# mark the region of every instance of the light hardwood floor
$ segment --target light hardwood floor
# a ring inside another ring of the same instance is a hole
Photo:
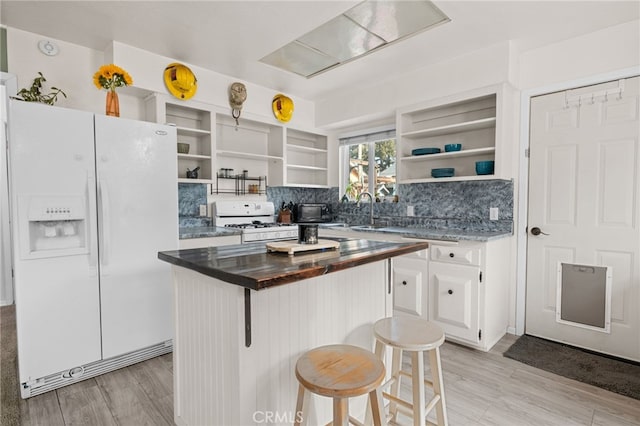
[[[502,353],[516,340],[515,336],[507,335],[488,354],[446,342],[441,349],[447,407],[450,425],[501,425],[508,426],[531,425],[558,425],[625,426],[640,425],[640,401],[629,398],[536,369],[503,357]],[[172,356],[169,354],[38,396],[21,401],[23,425],[85,425],[173,425],[172,390]],[[404,388],[402,393],[407,394],[410,389]]]

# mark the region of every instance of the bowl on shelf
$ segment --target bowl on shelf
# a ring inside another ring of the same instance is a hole
[[[444,146],[445,152],[449,152],[460,151],[462,147],[462,144],[458,143],[456,144],[447,144]]]
[[[188,154],[189,152],[190,145],[187,143],[177,143],[177,152],[181,154]]]
[[[476,171],[477,175],[489,175],[494,173],[494,168],[495,162],[493,161],[477,161],[475,164]]]
[[[453,168],[435,168],[431,170],[431,176],[434,178],[452,177],[454,174],[455,169]]]
[[[426,147],[428,148],[420,148],[414,149],[410,152],[413,156],[422,155],[434,154],[442,152],[440,148]]]

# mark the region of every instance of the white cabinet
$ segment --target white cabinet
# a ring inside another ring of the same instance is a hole
[[[286,132],[286,172],[285,185],[290,186],[317,187],[328,187],[328,161],[327,136],[319,134],[288,128]]]
[[[430,267],[430,275],[429,279],[430,289],[430,319],[438,323],[448,337],[460,338],[472,343],[477,344],[480,340],[479,315],[479,281],[480,271],[479,267],[462,266],[438,262],[431,262]]]
[[[176,152],[178,164],[178,182],[197,183],[212,183],[214,164],[212,145],[213,139],[212,131],[214,119],[212,107],[204,103],[192,102],[187,105],[183,101],[159,94],[153,94],[146,99],[147,107],[147,121],[176,125],[177,132],[177,141]],[[199,167],[197,179],[187,178],[187,171],[192,171]],[[188,152],[181,152],[180,146],[188,147]]]
[[[466,93],[399,109],[396,117],[398,133],[397,153],[398,159],[398,183],[410,183],[436,181],[482,179],[492,179],[505,177],[502,153],[506,130],[508,124],[504,112],[505,107],[511,104],[512,92],[506,84],[481,89]],[[495,161],[494,173],[486,175],[476,175],[476,161]],[[455,174],[451,177],[432,178],[432,169],[453,168]],[[414,155],[414,151],[422,148],[436,148],[442,152],[424,155]],[[444,152],[446,144],[461,144],[461,151]]]
[[[455,245],[442,245],[434,244],[430,246],[429,275],[428,314],[429,320],[440,325],[448,339],[472,346],[482,350],[489,350],[506,332],[508,324],[508,292],[509,262],[502,261],[509,257],[509,247],[510,237],[487,242],[460,242]]]
[[[427,313],[428,291],[428,263],[425,259],[421,259],[416,256],[408,255],[392,258],[393,308],[393,315],[411,315],[428,319]]]

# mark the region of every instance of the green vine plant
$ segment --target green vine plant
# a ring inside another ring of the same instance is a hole
[[[34,79],[30,89],[22,88],[17,94],[21,100],[29,102],[40,102],[49,105],[53,105],[57,102],[59,94],[62,94],[66,99],[67,95],[62,90],[55,87],[51,87],[52,92],[45,94],[42,93],[42,83],[47,81],[41,72],[38,72],[39,76]]]

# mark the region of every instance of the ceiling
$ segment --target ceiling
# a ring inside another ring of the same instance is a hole
[[[241,1],[113,1],[19,1],[1,0],[0,5],[0,22],[5,25],[102,51],[113,40],[208,69],[239,79],[313,101],[325,98],[347,87],[364,86],[490,45],[510,40],[522,51],[640,18],[640,2],[636,1],[433,1],[452,21],[308,79],[259,62],[261,58],[356,5],[360,1]]]

